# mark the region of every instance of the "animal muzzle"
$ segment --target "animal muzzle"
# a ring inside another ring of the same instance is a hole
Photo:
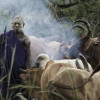
[[[35,68],[39,68],[40,63],[35,63]]]

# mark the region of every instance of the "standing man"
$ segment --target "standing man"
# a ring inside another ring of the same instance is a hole
[[[16,89],[10,89],[11,87],[16,85],[21,84],[21,78],[20,80],[19,75],[21,72],[20,68],[21,69],[26,69],[26,67],[30,67],[30,39],[26,36],[22,30],[22,28],[23,28],[25,24],[23,18],[20,16],[16,16],[12,21],[12,26],[13,30],[11,30],[8,32],[5,31],[3,35],[3,38],[2,39],[4,40],[2,44],[1,45],[1,59],[3,63],[1,65],[1,77],[4,78],[1,84],[1,93],[3,98],[7,100],[9,100],[9,98],[11,98],[10,100],[19,100],[15,95],[22,90],[18,88]]]

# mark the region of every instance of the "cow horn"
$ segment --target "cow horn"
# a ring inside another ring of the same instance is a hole
[[[85,57],[80,53],[79,52],[79,56],[82,61],[83,65],[84,65],[84,69],[85,69],[90,72],[91,72],[92,74],[93,70],[91,66],[90,67]]]
[[[71,29],[71,30],[78,27],[79,28],[80,28],[87,33],[88,33],[88,31],[84,26],[80,25],[73,25]]]
[[[80,59],[76,58],[75,63],[78,69],[85,69],[83,68],[82,68],[78,60]]]
[[[88,37],[90,37],[91,33],[90,24],[86,21],[79,19],[80,20],[76,20],[73,24],[72,26],[78,22],[81,22],[85,24],[87,28],[88,31],[86,35]]]
[[[25,70],[20,68],[20,71],[24,72],[22,73],[27,73],[27,69]]]
[[[80,53],[79,52],[79,56],[82,61],[83,65],[84,65],[84,69],[88,70],[89,71],[88,63],[84,56]]]

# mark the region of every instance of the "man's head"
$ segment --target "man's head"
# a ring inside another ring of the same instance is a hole
[[[12,28],[13,28],[15,32],[19,32],[22,31],[22,27],[23,28],[25,24],[23,18],[21,16],[17,16],[13,18],[12,23]]]

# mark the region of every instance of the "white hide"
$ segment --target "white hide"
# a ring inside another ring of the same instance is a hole
[[[72,68],[77,68],[76,64],[76,60],[78,60],[79,66],[80,64],[80,69],[84,69],[84,66],[82,60],[81,60],[77,58],[77,59],[72,59],[60,60],[55,60],[56,63],[66,63],[72,66],[74,67]],[[93,71],[91,66],[87,61],[88,65],[88,68],[91,73]]]
[[[82,60],[81,60],[77,58],[77,59],[72,59],[60,60],[56,60],[53,62],[58,63],[66,63],[70,66],[74,68],[77,68],[76,64],[76,60],[78,59],[78,62],[80,66],[80,69],[84,69],[84,66]],[[46,54],[42,54],[44,53],[40,54],[37,58],[36,63],[37,63],[41,64],[39,66],[39,68],[45,69],[45,67],[47,63],[49,60],[49,56]],[[90,69],[92,69],[91,65],[87,62],[88,63],[88,67],[87,70],[88,68],[90,72],[94,71]],[[41,58],[43,59],[38,59]]]
[[[46,54],[41,54],[37,57],[36,62],[37,63],[39,63],[39,68],[44,69],[45,69],[45,67],[47,63],[49,60],[49,56]]]
[[[50,59],[56,59],[59,52],[60,44],[61,43],[54,41],[50,41],[52,42],[47,42],[46,45],[46,52],[49,56]]]
[[[29,36],[31,42],[30,46],[31,58],[31,66],[32,68],[35,64],[36,58],[37,58],[39,54],[44,53],[45,53],[45,47],[43,41],[42,41],[37,38],[33,36]]]
[[[53,60],[58,59],[62,59],[63,58],[64,50],[67,49],[68,49],[67,44],[68,43],[63,42],[59,43],[61,42],[53,41],[47,42],[45,38],[40,39],[42,38],[37,38],[33,36],[29,36],[31,44],[30,42],[30,46],[31,58],[31,66],[32,68],[35,64],[36,58],[37,58],[39,54],[44,53],[48,54],[48,55],[50,59],[55,59]],[[63,51],[63,54],[60,52]]]
[[[56,63],[66,63],[73,67],[73,68],[77,68],[76,63],[76,59],[67,59],[65,60],[55,60]],[[81,65],[81,69],[84,69],[84,66],[81,60],[79,58],[78,60],[79,64]]]
[[[48,54],[49,58],[52,59],[57,59],[58,55],[60,55],[59,51],[60,47],[60,45],[61,43],[54,41],[47,42],[43,41],[43,38],[42,40],[33,36],[29,36],[31,42],[30,46],[31,58],[31,66],[32,68],[35,64],[36,58],[37,58],[39,54],[44,53]]]

